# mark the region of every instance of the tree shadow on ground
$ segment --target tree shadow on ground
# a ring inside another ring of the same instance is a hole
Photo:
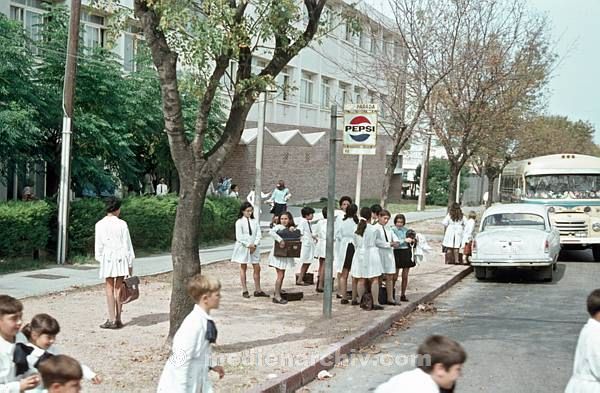
[[[126,324],[132,326],[143,326],[141,327],[149,326],[168,321],[169,319],[169,313],[156,313],[154,314],[148,314],[134,317]]]

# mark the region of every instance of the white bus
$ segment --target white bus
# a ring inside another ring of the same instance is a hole
[[[576,154],[555,154],[514,162],[506,166],[501,175],[500,184],[500,197],[502,202],[518,202],[542,204],[549,206],[549,214],[551,223],[559,229],[561,245],[565,248],[576,249],[592,248],[595,261],[600,261],[600,158],[591,156]]]

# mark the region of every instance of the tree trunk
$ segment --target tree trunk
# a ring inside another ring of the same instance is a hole
[[[494,197],[494,182],[497,177],[498,179],[498,174],[490,174],[487,176],[488,180],[488,188],[487,186],[488,197],[486,202],[485,207],[488,208],[492,205]]]
[[[173,337],[184,319],[194,306],[194,302],[188,294],[186,288],[188,279],[201,272],[199,252],[200,219],[202,214],[206,191],[211,178],[199,177],[195,179],[180,178],[180,193],[172,239],[171,250],[173,267],[171,300],[170,305],[170,318],[169,337]]]
[[[405,143],[405,139],[403,143],[404,129],[398,130],[394,140],[394,145],[392,150],[391,157],[387,165],[384,176],[380,202],[381,206],[385,208],[389,197],[389,190],[391,185],[391,181],[398,161],[398,154]],[[402,182],[402,173],[400,176]]]
[[[457,163],[450,162],[450,179],[448,191],[448,207],[449,209],[456,200],[457,193],[458,189],[458,177],[460,172],[460,168]]]

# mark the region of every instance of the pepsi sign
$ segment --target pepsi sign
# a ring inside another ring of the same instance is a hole
[[[377,118],[377,106],[373,104],[358,104],[356,105],[349,105],[345,107],[344,116],[344,131],[343,136],[344,148],[343,150],[345,154],[376,154]]]

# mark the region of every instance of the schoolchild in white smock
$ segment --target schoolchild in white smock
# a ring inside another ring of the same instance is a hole
[[[122,327],[121,316],[121,309],[120,290],[123,284],[124,277],[132,275],[133,263],[135,256],[128,228],[127,223],[119,218],[121,210],[121,201],[116,198],[108,198],[106,210],[107,215],[95,224],[95,258],[100,264],[99,276],[105,280],[105,293],[107,298],[108,312],[108,320],[99,327],[107,329],[118,329]]]
[[[456,382],[461,375],[463,363],[466,361],[466,354],[463,348],[456,342],[444,336],[430,336],[420,345],[417,351],[417,368],[402,373],[393,377],[387,382],[377,387],[374,393],[437,393],[450,391],[454,391]]]
[[[387,305],[397,305],[394,295],[394,275],[397,273],[394,255],[394,248],[399,246],[399,240],[398,238],[388,225],[391,215],[388,210],[383,209],[378,216],[378,222],[375,226],[379,233],[379,238],[384,240],[388,244],[388,248],[379,248],[383,272],[385,277],[387,300]]]
[[[337,276],[338,285],[337,290],[337,298],[341,299],[342,304],[348,304],[347,293],[347,283],[354,251],[354,234],[358,221],[357,212],[358,208],[355,204],[351,214],[347,213],[352,203],[352,198],[348,196],[342,196],[339,201],[340,210],[336,210],[334,229],[334,254],[333,269]],[[357,280],[352,277],[352,286],[353,298],[357,296]],[[353,220],[353,224],[349,223]]]
[[[354,241],[356,249],[352,263],[351,272],[352,276],[358,279],[358,300],[360,300],[366,291],[367,280],[371,280],[371,293],[373,296],[373,310],[383,310],[383,308],[379,303],[379,282],[378,278],[383,272],[379,248],[386,248],[390,247],[390,243],[380,238],[380,233],[369,221],[372,216],[371,208],[363,207],[360,211],[361,219],[357,227]]]
[[[468,218],[465,223],[463,234],[462,245],[462,249],[461,251],[464,256],[465,260],[464,262],[468,264],[469,263],[469,259],[472,253],[472,249],[473,235],[475,229],[476,221],[476,215],[475,211],[469,211]]]
[[[213,393],[213,388],[208,376],[209,370],[217,373],[221,379],[224,375],[224,370],[222,366],[212,366],[211,360],[212,352],[211,346],[217,341],[217,329],[209,311],[219,308],[221,284],[218,280],[197,274],[188,282],[188,292],[196,304],[193,309],[186,317],[174,336],[171,354],[165,365],[159,380],[157,393]]]
[[[275,294],[274,292],[273,302],[279,304],[287,304],[287,300],[281,298],[281,291],[286,269],[293,268],[295,265],[294,258],[290,257],[280,257],[274,255],[274,248],[278,246],[275,244],[269,255],[269,266],[274,267],[276,271]],[[272,227],[270,231],[270,234],[278,244],[282,246],[286,243],[278,233],[278,231],[288,230],[292,231],[296,229],[292,214],[288,212],[283,212],[279,217],[279,222]]]
[[[587,308],[590,318],[586,324],[582,329],[578,340],[575,355],[573,370],[573,374],[566,388],[565,393],[600,393],[600,288],[591,292],[587,299]]]
[[[443,241],[441,245],[450,251],[454,265],[459,263],[459,251],[462,246],[463,236],[466,220],[458,203],[453,203],[448,214],[441,223],[446,227]]]
[[[240,280],[242,287],[242,295],[245,299],[250,297],[247,287],[246,279],[247,267],[249,263],[253,266],[253,277],[255,286],[254,297],[270,297],[261,288],[261,273],[259,244],[261,240],[261,229],[258,220],[254,218],[252,205],[247,201],[241,204],[237,220],[235,224],[236,242],[234,246],[231,261],[240,264]]]
[[[319,220],[314,227],[316,242],[314,257],[318,260],[319,264],[318,273],[317,288],[317,292],[323,292],[324,282],[324,272],[326,256],[327,232],[328,215],[326,206],[322,210],[323,219]]]
[[[17,372],[19,375],[26,376],[38,374],[38,369],[39,363],[50,357],[60,355],[60,352],[54,344],[57,335],[60,331],[60,327],[56,319],[47,314],[36,314],[31,321],[22,328],[22,333],[26,339],[22,342],[17,343],[19,350],[28,354],[26,358],[20,357],[17,363]],[[86,365],[80,364],[83,374],[83,378],[90,381],[94,384],[101,384],[101,378]],[[41,383],[33,389],[26,391],[34,393],[43,393],[48,392]]]
[[[297,228],[301,231],[302,236],[301,240],[302,244],[300,256],[301,268],[296,283],[298,285],[308,285],[304,283],[304,277],[313,261],[316,245],[316,235],[313,226],[312,221],[314,217],[315,210],[310,207],[302,207],[301,212],[302,218],[298,224]]]

